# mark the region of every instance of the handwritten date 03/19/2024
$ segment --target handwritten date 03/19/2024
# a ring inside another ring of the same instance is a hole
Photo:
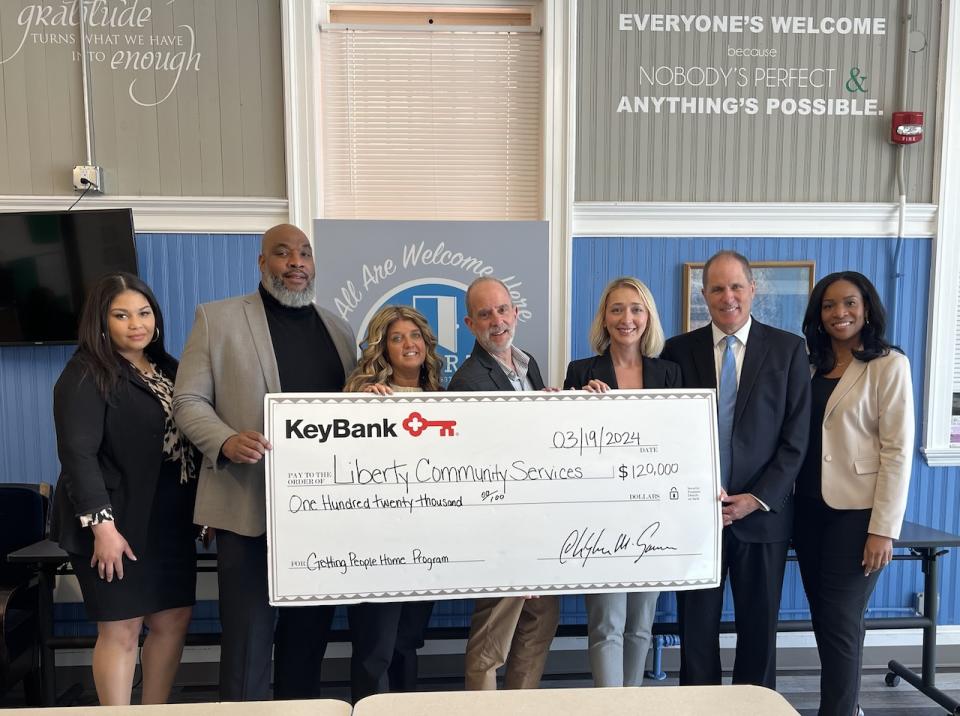
[[[569,450],[576,450],[582,455],[584,451],[595,450],[602,455],[603,449],[618,448],[630,448],[632,452],[651,453],[659,453],[659,446],[651,443],[644,443],[640,432],[627,430],[614,430],[602,426],[598,428],[580,428],[571,430],[555,431],[552,437],[552,447],[556,449]]]

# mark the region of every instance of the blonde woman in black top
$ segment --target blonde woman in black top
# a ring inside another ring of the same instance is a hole
[[[681,384],[680,369],[675,363],[657,358],[664,346],[664,336],[653,296],[645,284],[633,277],[620,277],[610,282],[602,293],[590,333],[590,343],[596,355],[570,362],[563,389],[581,389],[593,392],[604,392],[619,389],[680,388]],[[595,684],[599,686],[642,686],[645,663],[650,643],[659,592],[594,593],[586,596],[589,656]]]

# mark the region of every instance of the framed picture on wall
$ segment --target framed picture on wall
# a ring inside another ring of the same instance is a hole
[[[751,313],[757,320],[799,335],[809,296],[814,284],[815,262],[810,261],[751,262],[756,288]],[[688,262],[683,265],[683,332],[707,325],[710,321],[709,312],[702,294],[703,262]]]

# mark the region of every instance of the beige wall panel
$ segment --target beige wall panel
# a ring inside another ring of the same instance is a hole
[[[6,157],[7,173],[14,188],[23,187],[24,193],[35,193],[33,171],[30,159],[30,140],[43,130],[35,127],[31,133],[27,111],[27,67],[43,51],[42,47],[25,46],[18,51],[23,31],[16,26],[15,20],[21,9],[23,3],[11,2],[0,2],[0,60],[6,60],[0,67],[4,80],[3,108],[6,132],[6,140],[3,147]]]
[[[890,112],[896,108],[900,31],[896,0],[580,0],[578,15],[576,197],[578,201],[744,201],[755,202],[810,201],[882,202],[895,200],[895,153],[888,143]],[[926,111],[926,140],[907,152],[908,200],[930,202],[932,195],[933,156],[936,133],[936,86],[938,69],[940,0],[915,0],[914,28],[926,37],[926,48],[910,54],[907,109]],[[620,13],[648,16],[703,16],[711,23],[715,17],[756,16],[764,19],[762,32],[619,30]],[[656,100],[673,97],[697,101],[729,98],[759,102],[759,111],[752,116],[739,108],[732,113],[684,112],[617,112],[622,97]],[[822,18],[886,18],[886,34],[774,33],[772,16],[812,18],[816,26]],[[874,100],[884,116],[803,116],[766,110],[768,100],[855,100]],[[818,68],[834,70],[826,87],[766,87],[755,73],[768,69],[804,70]],[[717,70],[733,74],[712,86],[681,81],[648,82],[643,72],[669,78],[676,67],[684,74]],[[733,53],[742,50],[776,52],[776,57],[736,57]],[[844,87],[857,67],[865,92]],[[736,83],[739,71],[745,73],[745,87]]]
[[[54,66],[54,71],[47,73],[45,89],[50,107],[49,120],[50,129],[48,138],[52,160],[51,169],[51,185],[49,194],[69,194],[73,192],[72,181],[72,170],[75,165],[84,162],[86,157],[86,148],[83,121],[82,91],[80,86],[81,68],[79,59],[64,68],[59,61]],[[1,88],[0,96],[4,96]]]
[[[9,137],[7,125],[10,110],[5,102],[0,109],[0,194],[6,194],[11,192],[12,183],[11,170],[9,164],[10,157],[8,145]],[[18,9],[16,3],[11,2],[6,4],[0,3],[0,61],[4,60],[16,47],[14,34],[5,29],[13,25],[9,18],[15,16]],[[5,63],[0,65],[0,97],[6,97],[6,84],[5,77],[10,70]]]
[[[180,79],[180,90],[177,94],[178,112],[176,127],[179,140],[179,193],[187,196],[203,194],[199,86],[199,72],[189,72]],[[197,20],[194,3],[175,3],[172,7],[174,26],[189,25],[197,32]],[[282,101],[275,106],[282,106]]]
[[[239,84],[240,98],[240,119],[242,135],[244,139],[242,144],[243,180],[245,192],[260,195],[265,194],[265,183],[262,169],[264,162],[264,147],[262,129],[262,111],[263,107],[261,91],[262,86],[259,57],[260,49],[259,44],[260,24],[258,15],[240,13],[237,18],[238,56],[237,66],[240,75],[245,80]]]
[[[201,181],[204,195],[215,194],[223,194],[223,150],[220,138],[220,116],[221,110],[219,76],[219,68],[212,62],[202,63],[197,74],[198,90],[198,103],[201,145]],[[197,41],[205,47],[212,47],[219,56],[217,16],[215,4],[210,2],[195,5]]]
[[[223,168],[223,193],[228,196],[242,196],[244,187],[243,138],[241,119],[241,104],[239,58],[240,48],[238,36],[237,0],[223,0],[217,4],[217,26],[219,81],[221,108],[231,107],[232,111],[220,111],[219,137],[223,150],[222,158]]]
[[[0,194],[8,194],[12,192],[12,179],[9,164],[7,121],[7,107],[0,107]],[[5,71],[2,65],[0,68],[0,97],[5,96],[5,83],[4,79]],[[3,46],[2,37],[2,32],[0,32],[0,59],[2,59]]]
[[[159,161],[159,193],[163,195],[184,195],[182,183],[182,167],[181,158],[184,152],[181,142],[179,127],[179,117],[181,113],[181,98],[189,92],[186,86],[178,83],[178,91],[156,107],[157,131],[157,142]],[[155,8],[153,19],[154,32],[160,35],[172,36],[179,30],[174,20],[174,8],[178,3]],[[154,91],[166,92],[162,86]]]
[[[54,171],[49,138],[54,132],[51,122],[51,115],[47,92],[48,84],[48,64],[45,52],[39,52],[31,64],[31,83],[26,93],[26,113],[30,120],[29,159],[31,166],[32,185],[38,193],[47,194],[52,192]]]
[[[94,5],[94,27],[88,27],[94,130],[94,161],[104,168],[104,186],[108,195],[223,196],[285,196],[280,0],[137,0],[104,0]],[[4,102],[0,137],[0,194],[72,194],[71,169],[86,159],[79,52],[79,27],[73,5],[63,0],[0,0],[0,61],[0,101]]]
[[[279,0],[273,8],[261,5],[259,15],[261,25],[259,34],[261,91],[260,102],[264,108],[283,106],[283,76]],[[265,184],[281,196],[286,196],[286,167],[283,161],[270,160],[271,157],[284,157],[285,147],[284,116],[282,112],[262,111],[262,136],[264,144],[264,163],[260,168]]]
[[[148,195],[163,195],[160,173],[160,148],[159,135],[160,127],[159,114],[163,105],[159,105],[151,111],[124,103],[123,110],[132,114],[135,118],[138,128],[140,167],[140,178],[138,190],[133,193]],[[148,76],[144,80],[144,99],[159,98],[161,92],[157,78]],[[172,95],[164,103],[175,100]]]
[[[94,162],[103,168],[105,193],[112,194],[136,195],[140,186],[140,175],[142,167],[139,151],[139,130],[135,116],[123,110],[127,101],[127,81],[117,73],[107,72],[96,60],[90,64],[90,87],[94,134]],[[145,83],[146,78],[142,78],[138,86]],[[90,48],[89,52],[101,52]]]
[[[13,190],[13,180],[8,143],[10,137],[7,125],[11,109],[5,104],[0,109],[0,147],[0,194],[10,194]],[[9,8],[0,3],[0,60],[4,59],[14,49],[9,46],[14,37],[3,30],[7,25],[4,21],[4,16],[13,14],[16,9],[11,2]],[[0,97],[6,97],[6,83],[5,78],[9,70],[5,65],[0,65]]]

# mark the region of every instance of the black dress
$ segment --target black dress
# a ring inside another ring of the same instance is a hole
[[[63,472],[57,486],[59,524],[52,531],[68,552],[82,591],[87,616],[92,622],[125,620],[195,603],[196,559],[193,511],[196,486],[195,451],[179,434],[172,419],[173,380],[155,367],[153,377],[131,373],[129,385],[124,385],[112,402],[104,402],[103,432],[95,455],[82,460],[80,453],[93,451],[93,441],[74,438],[88,431],[76,422],[81,416],[73,412],[71,403],[83,397],[89,402],[93,397],[58,384],[55,408]],[[129,541],[137,561],[123,557],[124,579],[101,580],[96,567],[91,567],[92,539],[90,527],[77,528],[81,516],[93,516],[95,524],[107,515],[113,516],[118,531]],[[152,465],[141,470],[124,468],[111,446],[111,412],[122,415],[131,410],[131,401],[149,409],[137,409],[137,432],[154,438],[150,449],[157,450]],[[89,508],[79,496],[88,494],[83,488],[101,479],[109,502]],[[115,478],[111,471],[93,469],[92,465],[110,465],[118,473]],[[153,398],[152,404],[144,402],[145,394]],[[67,525],[64,514],[73,514]],[[60,381],[69,376],[69,367]],[[85,505],[76,505],[72,496]],[[87,374],[80,381],[90,381]]]

